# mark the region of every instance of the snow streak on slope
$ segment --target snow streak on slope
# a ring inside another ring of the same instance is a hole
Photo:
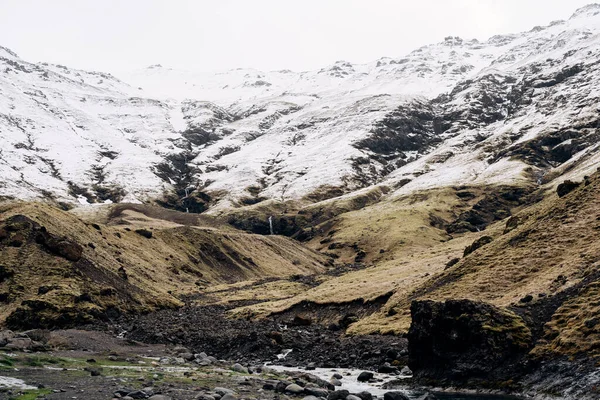
[[[60,66],[26,63],[9,50],[0,47],[0,194],[22,198],[45,196],[86,201],[149,199],[170,192],[169,205],[201,211],[217,199],[221,206],[259,201],[264,198],[289,199],[301,198],[327,185],[348,191],[382,182],[399,188],[400,192],[458,183],[510,183],[532,179],[540,183],[578,163],[569,173],[589,170],[598,157],[598,100],[600,49],[600,5],[591,5],[578,10],[568,21],[557,21],[524,33],[492,37],[484,42],[447,37],[443,42],[421,48],[401,58],[384,58],[362,66],[341,61],[317,71],[301,72],[240,69],[218,73],[197,73],[154,66],[120,76],[121,81],[108,74],[73,70]]]

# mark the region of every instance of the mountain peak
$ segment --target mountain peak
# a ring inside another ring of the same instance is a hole
[[[570,18],[571,19],[582,17],[589,17],[594,16],[600,14],[600,4],[598,3],[592,3],[580,8],[576,10]]]
[[[15,58],[19,58],[17,54],[11,50],[5,47],[1,46],[0,47],[0,55],[5,56],[3,55],[7,55]]]

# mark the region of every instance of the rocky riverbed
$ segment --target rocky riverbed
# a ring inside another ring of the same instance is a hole
[[[74,399],[231,400],[245,399],[362,400],[382,399],[391,400],[448,398],[447,394],[412,388],[410,384],[410,371],[389,365],[389,372],[378,372],[360,369],[297,367],[239,362],[221,359],[205,352],[196,353],[183,345],[147,344],[113,336],[99,331],[66,330],[53,332],[31,331],[17,334],[3,331],[4,340],[0,349],[0,399],[17,399],[22,400],[39,398],[61,400]]]
[[[258,365],[272,363],[295,367],[350,368],[368,368],[378,371],[381,367],[383,372],[394,373],[407,364],[408,358],[407,340],[402,337],[387,335],[345,336],[343,328],[346,321],[341,317],[337,324],[326,326],[313,323],[310,319],[296,315],[259,321],[233,320],[225,317],[228,308],[221,306],[186,306],[175,312],[170,310],[161,311],[133,318],[122,318],[117,324],[96,326],[113,334],[121,334],[128,339],[148,343],[158,343],[184,346],[196,352],[205,351],[220,358]],[[277,356],[283,353],[287,354],[283,359]]]

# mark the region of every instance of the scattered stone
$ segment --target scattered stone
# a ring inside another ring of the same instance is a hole
[[[150,397],[149,400],[172,400],[172,397],[158,394]]]
[[[444,270],[445,268],[445,270],[450,268],[455,265],[460,261],[460,258],[454,258],[452,259],[446,263]]]
[[[33,342],[30,338],[22,337],[14,337],[10,339],[8,339],[8,340],[4,347],[7,349],[18,350],[26,350],[30,348],[32,346]]]
[[[308,326],[312,324],[312,320],[308,317],[297,314],[293,319],[292,324],[298,326]]]
[[[503,234],[506,234],[518,227],[519,223],[520,222],[518,217],[514,216],[512,216],[507,220]]]
[[[266,380],[265,382],[264,380],[263,387],[261,387],[265,390],[275,390],[279,381],[275,380]]]
[[[327,397],[327,400],[345,400],[348,395],[350,394],[348,390],[342,389],[344,390],[338,390],[330,392]]]
[[[393,367],[390,363],[386,362],[378,368],[378,372],[381,373],[388,373],[388,374],[397,372],[398,370],[398,368],[394,366]]]
[[[148,239],[152,238],[153,233],[152,232],[152,231],[145,229],[136,229],[135,232],[140,235]]]
[[[149,397],[147,393],[141,390],[137,390],[127,394],[127,396],[133,399],[146,399]]]
[[[303,388],[297,384],[290,384],[285,388],[285,392],[295,394],[300,394],[304,392],[304,388]]]
[[[113,392],[113,396],[118,397],[123,397],[129,395],[127,394],[131,392],[134,390],[127,388],[120,388]]]
[[[362,371],[357,378],[358,381],[361,382],[367,382],[373,378],[374,376],[375,375],[371,372],[367,371]]]
[[[330,392],[326,389],[320,388],[304,387],[304,392],[310,396],[312,396],[320,398],[326,398]]]
[[[529,294],[520,299],[521,304],[522,303],[529,303],[533,300],[533,296]]]
[[[569,180],[565,180],[565,181],[557,186],[557,195],[561,198],[565,196],[571,192],[578,187],[581,183],[579,182],[574,182]]]
[[[333,378],[338,379],[342,379],[343,377],[342,375],[338,373],[334,373],[332,376]]]
[[[180,357],[187,361],[191,361],[195,359],[194,355],[191,353],[182,353],[181,352]]]
[[[482,237],[476,240],[470,245],[465,248],[463,253],[463,257],[467,256],[468,255],[487,244],[493,241],[493,238],[490,236],[482,236]]]
[[[410,400],[404,393],[396,391],[391,391],[393,392],[386,392],[384,395],[384,400]]]
[[[7,330],[2,330],[4,331],[0,331],[0,347],[2,347],[9,343],[9,341],[15,337],[15,333],[13,331]]]
[[[405,366],[400,370],[400,374],[406,376],[412,375],[413,373],[411,369],[407,366]]]
[[[236,363],[230,368],[234,371],[239,373],[243,373],[247,374],[249,373],[248,368],[245,367],[238,363]]]
[[[371,393],[367,391],[363,391],[363,392],[356,394],[361,400],[372,400],[373,398],[372,394]]]
[[[196,400],[215,400],[215,397],[209,394],[203,393],[201,394],[199,394],[196,398]]]
[[[233,390],[221,387],[215,387],[213,391],[218,394],[222,396],[224,396],[227,394],[235,395],[234,394],[236,393]]]
[[[330,381],[331,384],[335,386],[342,386],[342,382],[338,379],[336,378],[332,378]]]
[[[278,392],[283,393],[287,387],[293,383],[288,381],[282,380],[283,381],[279,381],[276,385],[276,389],[275,387],[276,392]]]

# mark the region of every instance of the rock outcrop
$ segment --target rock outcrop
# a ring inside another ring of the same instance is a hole
[[[466,300],[448,300],[444,302],[425,301],[413,301],[411,307],[412,323],[408,334],[409,344],[409,366],[414,371],[416,379],[432,379],[449,382],[459,382],[476,379],[488,379],[495,370],[517,361],[525,354],[532,344],[532,335],[522,318],[510,311],[481,302]]]

